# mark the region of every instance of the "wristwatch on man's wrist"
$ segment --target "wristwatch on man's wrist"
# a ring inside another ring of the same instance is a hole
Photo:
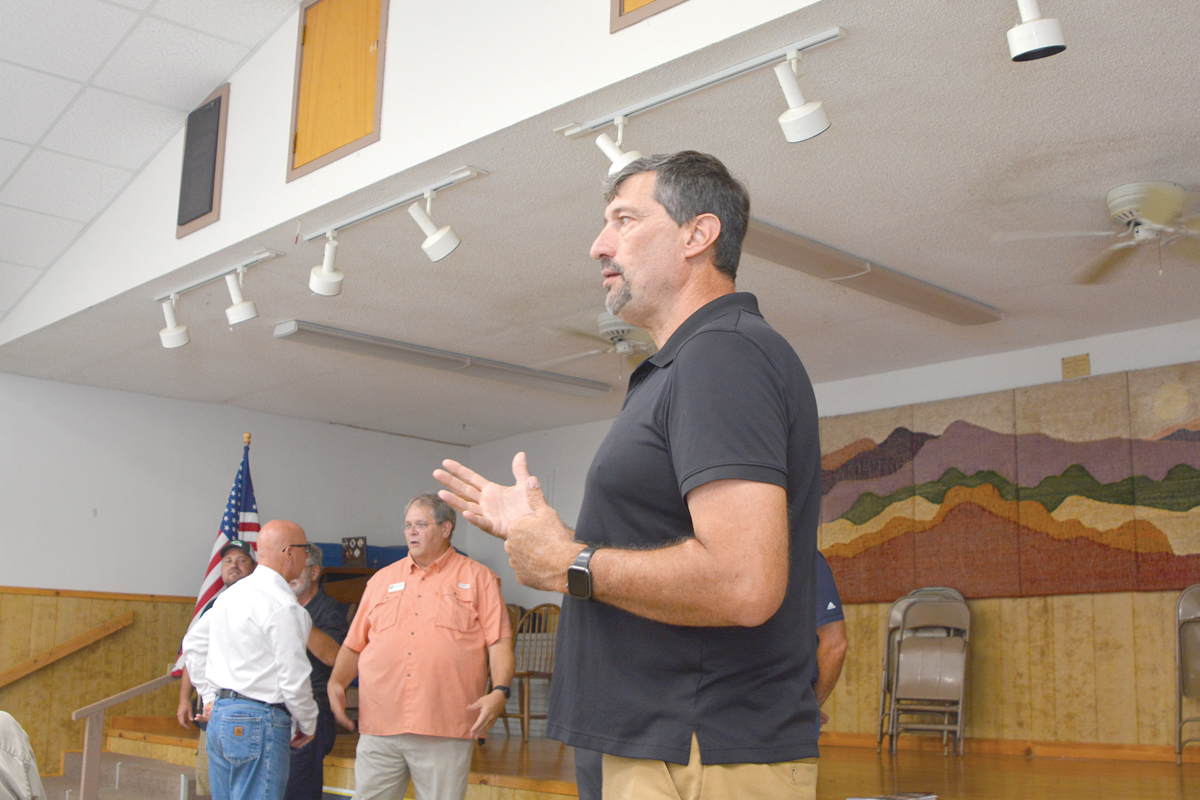
[[[592,595],[592,574],[589,567],[589,563],[597,548],[596,546],[587,546],[579,554],[572,565],[568,568],[567,573],[568,595],[585,600],[590,599]]]
[[[510,698],[511,694],[509,686],[501,685],[497,685],[493,687],[492,691],[500,690],[505,694],[506,700]]]

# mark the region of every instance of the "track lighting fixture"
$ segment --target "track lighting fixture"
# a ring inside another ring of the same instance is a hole
[[[634,150],[623,152],[621,148],[627,118],[623,115],[617,115],[614,121],[618,131],[618,137],[615,143],[607,134],[600,134],[595,141],[597,145],[611,161],[611,165],[608,174],[612,176],[616,175],[629,164],[643,156],[641,152]]]
[[[1054,55],[1067,49],[1059,20],[1050,18],[1042,18],[1037,0],[1017,0],[1022,23],[1008,30],[1007,36],[1011,57],[1014,62],[1030,61]]]
[[[788,104],[789,109],[779,116],[779,123],[788,142],[794,143],[808,140],[822,133],[830,127],[830,121],[820,101],[805,101],[800,89],[797,78],[797,70],[800,58],[800,51],[791,51],[783,62],[775,66],[775,72]]]
[[[836,27],[734,65],[584,123],[570,123],[556,127],[554,131],[570,138],[597,131],[612,125],[618,126],[618,138],[615,143],[606,135],[598,136],[596,143],[614,163],[609,175],[616,173],[636,157],[633,152],[625,153],[621,151],[621,134],[628,119],[695,93],[787,59],[785,63],[789,76],[777,68],[777,75],[792,108],[779,120],[789,141],[800,141],[816,135],[830,126],[820,102],[805,103],[798,87],[792,62],[798,59],[799,53],[839,40],[846,35],[843,29]],[[791,136],[806,133],[797,138]]]
[[[239,267],[236,272],[225,275],[225,279],[232,303],[226,310],[226,317],[231,326],[256,318],[258,314],[255,304],[251,301],[244,299],[241,290],[241,284],[245,271],[245,267]]]
[[[337,245],[336,236],[336,231],[330,230],[327,234],[327,239],[324,250],[324,256],[322,264],[312,268],[309,283],[310,290],[316,294],[324,296],[337,296],[341,291],[344,277],[343,273],[335,269],[335,253]]]
[[[179,295],[172,293],[169,298],[162,300],[162,308],[167,326],[160,330],[160,339],[164,348],[173,349],[188,344],[190,340],[186,326],[178,324],[175,313],[175,306]]]
[[[167,348],[175,348],[189,343],[189,337],[186,326],[177,324],[174,309],[180,295],[218,280],[224,277],[232,302],[226,311],[227,321],[231,326],[257,317],[258,313],[254,303],[245,299],[242,294],[241,287],[242,280],[247,268],[281,254],[271,250],[262,250],[243,261],[202,278],[187,285],[155,297],[155,302],[161,302],[167,326],[159,332],[163,346]]]
[[[432,189],[425,192],[426,207],[422,209],[420,201],[412,204],[408,209],[410,214],[427,236],[420,247],[431,261],[436,262],[444,258],[452,252],[461,244],[461,240],[453,231],[449,225],[438,228],[429,215],[432,209],[432,203],[435,193]]]
[[[429,217],[433,198],[437,192],[487,173],[475,167],[467,166],[455,170],[442,179],[420,189],[407,193],[332,224],[310,232],[302,237],[305,243],[323,236],[327,238],[323,264],[311,270],[309,286],[314,293],[326,296],[334,296],[340,294],[344,275],[334,268],[337,232],[353,225],[417,200],[425,198],[427,208],[421,208],[420,201],[409,207],[410,214],[426,234],[422,249],[431,260],[436,262],[452,252],[462,242],[448,225],[438,228]]]

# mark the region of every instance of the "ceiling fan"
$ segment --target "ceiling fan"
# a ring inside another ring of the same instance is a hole
[[[574,329],[565,329],[560,332],[601,343],[605,346],[539,364],[540,369],[545,369],[595,355],[615,353],[621,358],[626,358],[636,365],[654,352],[656,348],[648,333],[643,329],[628,324],[606,310],[597,315],[598,335]]]
[[[1102,282],[1111,277],[1115,269],[1125,263],[1140,245],[1155,243],[1160,247],[1172,247],[1175,251],[1200,262],[1200,217],[1181,219],[1182,212],[1191,204],[1190,194],[1178,184],[1160,181],[1127,183],[1112,189],[1105,196],[1111,220],[1122,230],[1114,231],[1065,232],[1031,232],[1001,233],[993,236],[993,241],[1006,241],[1087,236],[1114,236],[1125,239],[1110,246],[1100,258],[1076,276],[1075,283],[1087,285]]]

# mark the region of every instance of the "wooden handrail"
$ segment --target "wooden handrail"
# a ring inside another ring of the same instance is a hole
[[[132,624],[134,620],[134,613],[130,611],[123,615],[113,619],[52,647],[13,667],[0,673],[0,687],[3,687],[27,675],[83,648],[107,636]]]
[[[177,676],[167,673],[137,686],[72,712],[71,719],[78,720],[102,712],[112,706],[154,690],[171,682],[178,679]]]

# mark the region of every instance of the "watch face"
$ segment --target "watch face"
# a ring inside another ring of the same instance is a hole
[[[591,576],[589,570],[582,567],[570,566],[567,572],[568,588],[568,592],[571,596],[583,599],[589,599],[591,595]]]

